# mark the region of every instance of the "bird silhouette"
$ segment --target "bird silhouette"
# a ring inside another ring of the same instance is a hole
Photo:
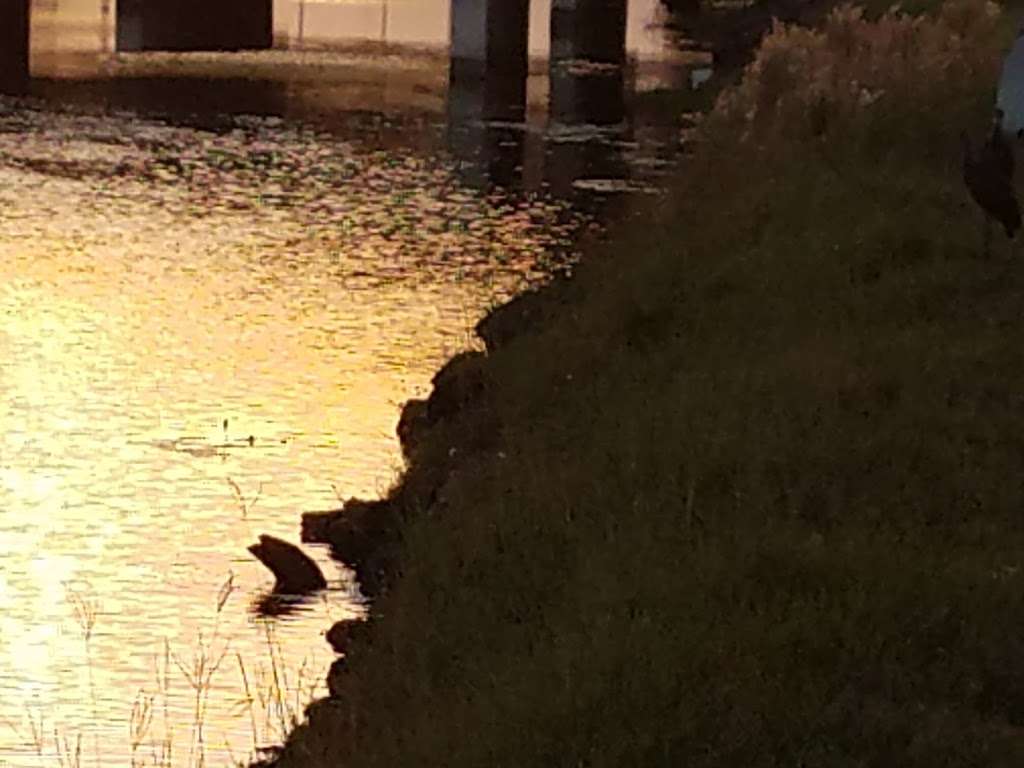
[[[985,213],[984,252],[989,255],[991,232],[991,220],[1001,223],[1008,238],[1012,239],[1021,226],[1021,212],[1015,193],[1013,179],[1015,162],[1012,148],[1005,138],[1002,126],[1003,111],[996,110],[990,135],[985,143],[975,152],[966,133],[960,133],[963,150],[963,177],[971,197]]]

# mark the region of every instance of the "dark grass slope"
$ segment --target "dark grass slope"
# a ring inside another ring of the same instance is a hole
[[[404,507],[399,576],[373,606],[374,620],[332,682],[335,697],[315,706],[280,758],[282,766],[743,766],[1012,766],[1024,761],[1024,256],[997,239],[992,259],[981,258],[981,222],[963,187],[958,131],[985,126],[1006,29],[981,3],[969,0],[917,21],[890,16],[870,25],[847,11],[832,17],[821,33],[779,30],[767,40],[742,85],[724,97],[706,126],[709,138],[664,206],[587,261],[542,329],[513,338],[487,357],[489,408],[432,431],[417,449],[413,467],[445,455],[475,425],[486,422],[498,438],[453,468],[427,508]]]

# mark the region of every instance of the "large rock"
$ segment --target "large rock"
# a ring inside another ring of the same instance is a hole
[[[427,407],[427,401],[420,399],[410,399],[404,404],[396,430],[403,453],[406,459],[411,459],[418,445],[420,445],[430,425]]]
[[[353,498],[344,503],[342,509],[325,512],[305,513],[302,520],[302,541],[330,544],[332,558],[342,562],[354,571],[364,595],[370,597],[380,594],[387,586],[393,576],[396,550],[401,538],[399,518],[400,499],[392,498],[369,501]]]
[[[444,365],[432,379],[433,389],[426,403],[426,421],[431,426],[442,420],[452,418],[466,407],[478,401],[486,393],[488,384],[485,365],[486,357],[483,353],[472,351],[458,353]]]
[[[327,686],[330,697],[337,699],[343,698],[344,685],[348,670],[348,663],[346,657],[342,657],[335,660],[330,667],[327,678]]]
[[[247,550],[271,570],[276,579],[274,592],[285,594],[304,594],[326,588],[326,580],[317,564],[297,547],[285,541],[269,535],[261,535],[259,543],[249,546]]]
[[[558,272],[543,286],[522,292],[508,302],[493,309],[475,325],[475,333],[484,343],[488,351],[492,353],[508,344],[517,337],[543,327],[556,313],[561,311],[568,300],[568,292],[572,283],[571,277],[566,272]]]
[[[324,511],[306,512],[301,515],[301,531],[300,538],[302,542],[309,543],[324,544],[328,543],[328,533],[330,525],[344,513],[342,509]]]
[[[337,622],[326,632],[326,639],[336,653],[347,654],[353,642],[365,636],[369,625],[367,621],[360,619],[345,619]]]
[[[334,518],[328,528],[327,542],[331,545],[333,556],[358,570],[360,565],[367,561],[373,553],[397,535],[398,527],[390,502],[386,500],[369,501],[349,498],[340,514]]]
[[[433,388],[427,400],[414,399],[407,401],[402,410],[396,431],[406,460],[413,461],[418,447],[424,443],[430,432],[443,422],[453,423],[471,409],[478,411],[488,406],[489,378],[486,355],[476,351],[467,351],[455,355],[439,370],[432,380]]]

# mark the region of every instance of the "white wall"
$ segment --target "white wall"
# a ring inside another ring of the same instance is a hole
[[[100,52],[113,46],[114,0],[104,3],[104,0],[32,0],[31,13],[32,34],[31,41],[33,53],[72,52]],[[108,11],[104,15],[104,5]]]
[[[449,35],[449,0],[306,0],[304,4],[297,0],[274,0],[275,34],[294,40],[299,38],[300,5],[304,5],[304,39],[317,41],[364,40],[384,41],[395,44],[447,46]]]

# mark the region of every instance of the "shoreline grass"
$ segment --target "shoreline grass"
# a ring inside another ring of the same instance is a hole
[[[954,0],[921,17],[884,14],[872,21],[841,7],[816,30],[778,27],[767,37],[739,86],[724,92],[703,126],[702,147],[663,206],[586,260],[558,296],[547,327],[520,336],[487,356],[490,411],[460,414],[425,437],[404,482],[410,485],[482,424],[501,424],[489,449],[470,454],[429,494],[396,496],[404,521],[396,582],[371,607],[370,630],[352,649],[333,698],[314,706],[274,764],[281,766],[617,766],[1011,766],[1024,760],[1024,594],[1020,554],[1024,549],[1024,397],[1024,271],[1019,250],[1000,240],[994,259],[981,258],[981,220],[961,185],[958,132],[985,126],[1002,55],[1014,33],[996,6],[977,0]]]
[[[89,727],[69,727],[61,721],[60,713],[28,707],[21,724],[0,719],[0,724],[21,738],[22,746],[34,755],[34,764],[68,768],[99,768],[121,764],[133,768],[202,768],[210,765],[243,766],[269,753],[301,720],[303,711],[323,685],[305,658],[294,669],[285,661],[271,621],[263,624],[267,659],[246,661],[220,630],[220,616],[237,589],[231,573],[216,594],[212,624],[208,633],[200,632],[193,647],[178,653],[165,638],[154,658],[152,685],[139,689],[132,700],[123,743],[110,743],[109,726],[99,720],[93,656],[89,645],[101,614],[101,603],[88,584],[65,584],[66,598],[85,648],[86,700],[93,722]],[[224,665],[236,667],[239,681],[233,715],[247,720],[252,746],[246,754],[236,754],[224,733],[210,733],[209,700],[225,675]],[[171,704],[184,696],[188,699],[187,720],[179,720]],[[187,741],[176,738],[175,729],[187,729]],[[0,758],[0,766],[10,764]]]

